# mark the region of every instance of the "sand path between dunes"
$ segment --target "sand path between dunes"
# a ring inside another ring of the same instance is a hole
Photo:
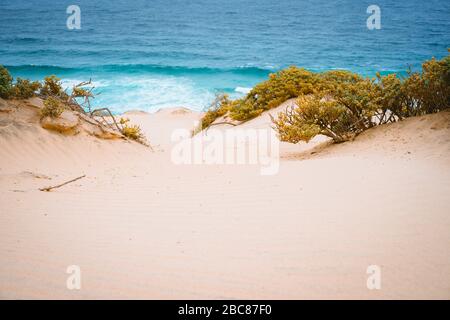
[[[199,114],[166,110],[151,115],[133,114],[128,116],[143,126],[157,152],[127,142],[103,141],[89,137],[63,137],[29,124],[1,125],[0,137],[0,298],[14,299],[33,298],[83,299],[88,298],[210,299],[223,298],[301,299],[306,298],[450,298],[450,113],[412,119],[366,132],[353,142],[331,147],[313,155],[301,153],[305,146],[283,146],[279,174],[261,177],[258,166],[220,165],[175,166],[170,160],[170,134],[174,128],[190,127]],[[66,289],[67,269],[70,265],[80,265],[82,276],[82,290]],[[368,265],[378,265],[381,269],[381,290],[367,290]],[[87,177],[52,192],[40,192],[37,188],[61,182],[85,173]],[[244,125],[259,127],[268,119],[262,118]]]

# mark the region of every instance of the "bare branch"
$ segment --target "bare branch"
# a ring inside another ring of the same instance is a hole
[[[70,183],[74,182],[83,178],[87,176],[85,175],[81,176],[76,178],[63,183],[55,186],[51,186],[43,188],[38,189],[41,191],[49,192],[53,189],[59,188]]]

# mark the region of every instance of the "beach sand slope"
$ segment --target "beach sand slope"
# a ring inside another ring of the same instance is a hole
[[[175,165],[170,160],[170,133],[177,128],[191,129],[200,114],[173,108],[152,114],[132,113],[127,115],[133,123],[140,123],[156,151],[131,142],[102,140],[86,135],[65,136],[42,129],[31,111],[12,122],[11,113],[22,113],[19,109],[0,113],[0,298],[7,299],[89,299],[93,298],[260,299],[348,298],[377,299],[450,298],[450,112],[415,118],[369,130],[351,142],[320,149],[320,144],[281,145],[281,162],[278,174],[262,177],[258,166],[238,165]],[[68,290],[66,268],[75,264],[81,268],[81,290]],[[372,265],[380,266],[381,290],[367,289],[367,268]],[[84,174],[84,178],[48,193],[37,189],[63,182]],[[271,125],[266,114],[245,124],[247,128]]]

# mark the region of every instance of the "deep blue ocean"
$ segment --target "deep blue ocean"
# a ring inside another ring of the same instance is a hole
[[[205,108],[217,92],[226,92],[234,96],[241,95],[272,72],[293,64],[315,71],[345,68],[371,77],[378,71],[385,73],[395,72],[404,73],[408,66],[418,69],[423,61],[432,57],[442,58],[450,45],[450,0],[372,0],[368,1],[346,0],[335,1],[325,0],[151,0],[145,1],[89,0],[0,0],[0,63],[8,67],[14,76],[41,79],[46,75],[55,74],[64,79],[64,85],[70,87],[73,83],[91,78],[99,95],[94,101],[95,105],[110,107],[116,112],[132,109],[151,111],[170,106],[183,106],[198,110]],[[66,7],[75,4],[81,8],[81,30],[69,30],[66,26]],[[370,4],[377,4],[381,10],[381,30],[369,30],[365,24],[369,15],[366,11]]]

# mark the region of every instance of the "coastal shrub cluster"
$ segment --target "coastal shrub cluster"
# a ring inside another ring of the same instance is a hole
[[[46,116],[53,118],[57,118],[61,115],[64,110],[64,106],[61,103],[59,99],[52,97],[50,97],[45,100],[44,101],[44,106],[40,111],[41,118],[48,117]]]
[[[217,94],[215,99],[210,105],[207,111],[203,117],[201,122],[201,126],[199,127],[200,131],[207,128],[218,118],[225,115],[230,109],[231,105],[231,101],[227,94]]]
[[[286,69],[270,75],[268,80],[258,84],[243,98],[234,100],[230,100],[227,95],[218,95],[215,100],[208,109],[202,120],[202,128],[205,129],[218,118],[226,114],[233,120],[242,121],[246,121],[258,116],[264,111],[269,110],[278,106],[289,99],[298,97],[301,95],[307,95],[339,82],[355,78],[359,78],[359,76],[346,71],[332,71],[324,74],[314,73],[302,68],[292,66]]]
[[[0,97],[6,99],[27,99],[39,95],[44,98],[44,107],[39,111],[42,118],[48,116],[54,118],[60,117],[64,109],[64,102],[68,97],[62,88],[60,81],[60,79],[53,75],[45,78],[43,84],[38,81],[32,81],[27,79],[17,78],[15,82],[7,69],[0,65]]]
[[[202,129],[206,128],[218,118],[226,114],[233,120],[244,121],[249,120],[258,116],[263,112],[277,106],[291,98],[298,97],[300,93],[306,94],[311,93],[314,87],[318,85],[318,75],[309,71],[292,66],[277,73],[271,74],[268,80],[257,85],[243,98],[234,100],[230,100],[227,95],[219,95],[212,104],[202,119]]]
[[[41,120],[46,117],[57,118],[61,116],[65,109],[80,112],[91,117],[98,116],[104,121],[102,124],[101,120],[95,119],[98,124],[108,126],[106,118],[110,117],[116,126],[117,130],[125,137],[129,139],[134,140],[144,145],[149,146],[146,138],[139,126],[129,124],[129,119],[121,118],[118,126],[116,122],[114,115],[106,108],[91,110],[89,99],[94,97],[92,91],[93,87],[88,90],[85,86],[91,85],[91,80],[77,84],[73,88],[70,96],[64,91],[59,78],[54,75],[46,76],[42,83],[37,81],[32,81],[25,79],[17,78],[15,82],[8,70],[4,66],[0,65],[0,98],[7,99],[27,99],[37,95],[43,99],[44,106],[40,111]],[[79,104],[75,98],[83,98],[83,103]],[[101,114],[100,110],[107,111],[107,113]],[[221,99],[217,104],[224,102]]]
[[[378,73],[376,79],[365,79],[357,77],[342,78],[338,81],[330,81],[310,95],[300,95],[296,102],[296,106],[280,113],[276,119],[272,118],[275,128],[278,132],[281,140],[294,143],[301,141],[307,142],[316,135],[320,134],[332,138],[334,142],[342,142],[351,139],[360,133],[374,126],[386,123],[398,121],[408,117],[434,113],[450,107],[450,88],[448,77],[450,56],[440,61],[433,59],[424,63],[421,72],[408,72],[408,76],[403,79],[394,74],[382,76]]]
[[[67,100],[69,96],[66,93],[63,89],[61,83],[61,79],[55,76],[56,75],[51,75],[44,78],[44,82],[41,89],[39,93],[43,96],[46,97],[55,97],[59,98],[63,100]]]
[[[11,88],[10,95],[15,98],[20,99],[27,99],[32,97],[35,96],[37,91],[41,88],[41,84],[37,81],[31,81],[27,79],[16,78],[16,82]]]
[[[9,71],[4,66],[0,65],[0,97],[4,99],[25,99],[30,98],[39,94],[44,97],[57,97],[64,100],[68,98],[68,96],[64,91],[60,83],[60,79],[53,75],[45,78],[43,84],[38,81],[32,81],[27,79],[17,78],[15,82]]]
[[[377,125],[397,121],[408,117],[437,112],[450,107],[450,55],[441,60],[432,59],[424,63],[421,72],[409,71],[407,76],[402,78],[394,74],[382,76],[378,73],[375,79],[364,78],[354,73],[346,71],[332,71],[321,73],[315,73],[295,67],[291,67],[271,75],[268,80],[257,85],[243,98],[231,101],[227,97],[217,100],[203,118],[201,129],[207,128],[220,116],[226,115],[234,120],[247,121],[266,111],[276,107],[291,98],[297,98],[295,106],[280,113],[272,121],[282,141],[292,142],[307,141],[319,134],[325,135],[337,142],[347,141],[363,131]]]
[[[16,98],[19,99],[25,99],[34,96],[41,86],[39,82],[27,80],[19,78],[13,84],[13,78],[10,74],[8,70],[4,67],[0,65],[0,97],[4,99]]]

